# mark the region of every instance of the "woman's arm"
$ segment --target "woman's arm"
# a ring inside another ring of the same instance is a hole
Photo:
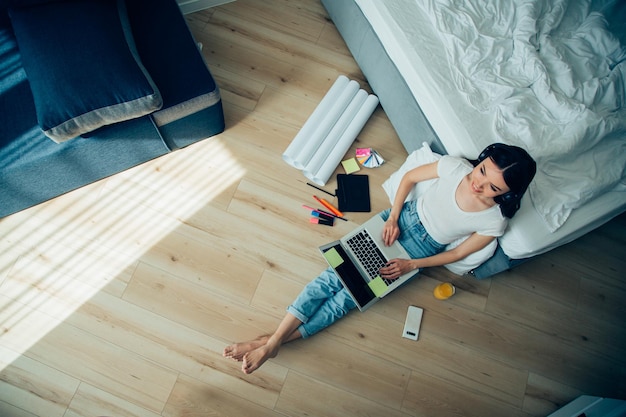
[[[383,230],[383,240],[385,244],[389,246],[397,239],[400,234],[399,228],[397,224],[401,210],[408,195],[415,185],[419,182],[436,178],[438,177],[437,167],[438,161],[423,165],[406,172],[403,176],[396,192],[389,217]]]
[[[473,233],[469,238],[456,247],[450,250],[442,252],[433,256],[417,259],[395,259],[391,260],[386,267],[381,268],[380,272],[382,278],[389,279],[395,279],[407,272],[420,268],[439,266],[458,261],[482,249],[492,242],[495,237],[491,236],[486,236],[475,233]]]

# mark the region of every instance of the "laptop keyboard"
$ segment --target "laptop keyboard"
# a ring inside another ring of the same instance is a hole
[[[366,230],[362,230],[348,240],[347,243],[357,258],[365,268],[371,280],[380,275],[379,269],[387,264],[387,260],[380,250],[372,238]],[[388,284],[394,281],[382,279]]]

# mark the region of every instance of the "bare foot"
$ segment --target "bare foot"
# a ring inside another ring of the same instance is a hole
[[[266,336],[261,336],[256,339],[250,341],[237,343],[228,346],[224,348],[223,355],[224,357],[233,359],[238,361],[242,361],[244,357],[247,353],[252,351],[266,344],[270,336],[264,335]]]
[[[276,357],[279,349],[280,345],[271,345],[268,343],[266,343],[261,346],[245,354],[243,357],[242,371],[246,374],[250,374],[256,370],[268,360],[268,359]]]

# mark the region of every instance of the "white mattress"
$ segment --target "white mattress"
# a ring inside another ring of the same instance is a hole
[[[355,0],[377,34],[387,53],[405,79],[408,86],[449,154],[474,158],[491,142],[507,142],[499,138],[492,127],[494,123],[494,114],[477,112],[457,89],[449,69],[445,50],[430,21],[415,0],[396,0],[392,2],[371,0]],[[626,209],[626,187],[622,184],[615,189],[574,210],[564,224],[552,233],[535,209],[527,192],[522,203],[522,207],[510,224],[509,229],[500,240],[501,248],[510,258],[524,258],[539,254],[571,241],[607,221]]]

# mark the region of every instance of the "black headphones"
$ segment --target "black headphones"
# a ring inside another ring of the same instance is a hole
[[[507,192],[507,193],[497,196],[493,199],[500,204],[507,204],[514,201],[518,201],[519,199],[519,195],[513,192]]]
[[[496,149],[505,149],[505,150],[510,152],[510,148],[509,148],[504,145],[500,143],[495,143],[490,145],[481,152],[477,159],[478,162],[481,162],[492,155]]]

